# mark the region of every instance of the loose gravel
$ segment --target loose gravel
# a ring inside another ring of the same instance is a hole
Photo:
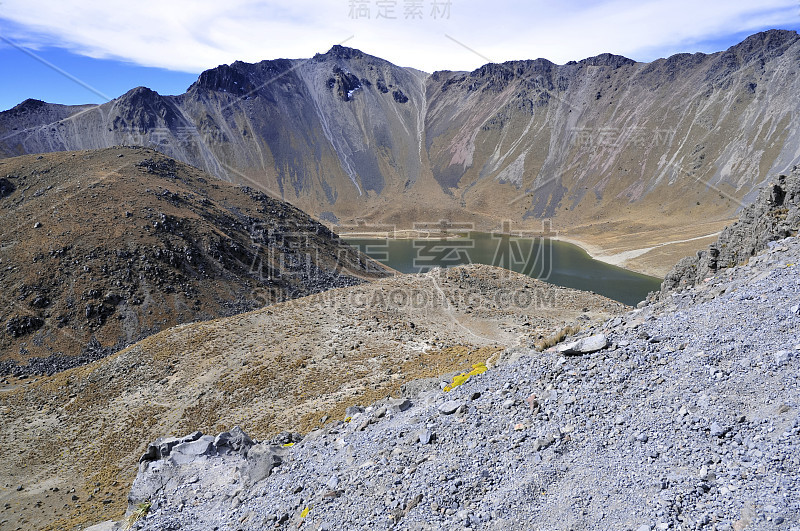
[[[605,334],[607,346],[593,353],[566,356],[556,350],[518,352],[514,362],[491,369],[446,393],[440,388],[423,390],[406,404],[379,402],[309,434],[292,446],[262,444],[282,461],[268,477],[250,485],[246,452],[206,455],[178,467],[163,460],[143,463],[134,489],[159,476],[166,486],[149,493],[150,512],[132,527],[146,530],[376,529],[526,529],[712,530],[773,529],[800,530],[800,279],[800,239],[792,237],[772,244],[747,265],[727,269],[686,291],[611,320],[583,335]]]

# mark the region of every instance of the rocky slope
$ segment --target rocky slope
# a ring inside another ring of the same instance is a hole
[[[733,266],[745,263],[758,252],[764,249],[771,242],[796,235],[800,229],[800,167],[794,167],[790,175],[780,175],[761,192],[756,202],[744,209],[737,222],[724,229],[715,243],[711,244],[707,251],[698,251],[696,256],[683,259],[666,276],[660,293],[653,294],[653,298],[661,297],[697,284],[706,278]]]
[[[769,176],[786,171],[798,162],[798,110],[800,39],[796,32],[773,30],[753,35],[725,51],[712,54],[680,54],[645,64],[608,53],[558,66],[545,59],[488,64],[472,72],[437,72],[431,75],[395,65],[353,49],[337,46],[308,60],[277,60],[251,64],[237,62],[204,72],[185,94],[165,97],[141,86],[101,106],[67,108],[29,100],[0,115],[0,152],[6,155],[131,144],[149,145],[222,178],[262,189],[344,229],[359,218],[411,228],[415,222],[435,222],[442,218],[473,223],[480,229],[494,228],[506,218],[527,229],[541,229],[540,219],[553,218],[554,229],[609,253],[643,250],[626,264],[660,275],[688,251],[684,240],[716,233],[735,214],[740,202],[749,203]]]
[[[305,432],[326,424],[326,419],[344,418],[347,407],[409,392],[443,374],[472,370],[471,365],[486,362],[492,366],[514,358],[514,351],[562,332],[566,325],[586,327],[626,310],[621,304],[589,293],[557,287],[518,274],[486,266],[468,266],[421,275],[398,276],[276,304],[253,312],[214,321],[179,325],[96,362],[51,376],[0,386],[0,446],[10,449],[0,470],[0,526],[4,529],[70,529],[123,514],[138,460],[149,442],[163,434],[181,435],[198,430],[213,434],[237,423],[254,437],[269,438],[282,431]],[[437,378],[427,383],[438,387]]]
[[[800,477],[800,378],[800,286],[797,271],[800,260],[800,239],[790,238],[773,243],[746,265],[721,271],[709,281],[660,302],[612,319],[588,333],[584,355],[566,355],[564,347],[541,353],[526,351],[514,362],[474,376],[448,393],[437,387],[350,411],[292,445],[282,444],[297,439],[281,438],[255,443],[238,428],[211,438],[198,433],[182,438],[156,440],[143,457],[130,499],[133,528],[150,530],[371,529],[635,529],[794,530],[800,528]],[[92,531],[120,529],[121,524],[106,522]]]
[[[3,288],[0,312],[0,375],[49,373],[90,362],[176,324],[231,315],[279,301],[388,275],[383,267],[341,243],[335,234],[292,206],[258,192],[226,183],[150,149],[114,148],[97,151],[57,153],[0,160],[0,284]]]

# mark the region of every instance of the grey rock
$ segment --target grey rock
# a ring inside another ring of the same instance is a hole
[[[774,356],[775,362],[778,367],[783,367],[781,366],[788,364],[794,354],[789,350],[782,350],[775,353]]]
[[[441,414],[446,415],[450,415],[454,413],[464,404],[458,400],[449,400],[439,405],[437,409]]]
[[[608,344],[608,340],[605,334],[597,334],[587,337],[562,345],[556,347],[557,352],[567,355],[574,355],[592,353],[604,349]]]
[[[551,434],[547,434],[546,436],[539,438],[535,441],[533,446],[535,451],[539,451],[547,448],[553,444],[556,441],[556,437]]]
[[[114,521],[107,521],[88,527],[83,531],[116,531],[122,528]]]
[[[182,443],[197,441],[203,434],[199,430],[181,438],[171,437],[160,437],[150,444],[146,452],[140,459],[140,463],[148,461],[154,461],[168,457],[174,447]]]
[[[168,460],[171,464],[177,465],[186,464],[202,457],[216,454],[214,447],[214,437],[204,435],[195,441],[183,442],[174,446],[171,451]]]
[[[389,399],[387,407],[394,412],[400,412],[405,411],[410,408],[412,404],[410,400],[406,398],[401,398],[397,399]]]
[[[236,426],[228,432],[221,432],[214,440],[214,446],[219,453],[229,451],[243,453],[245,456],[247,452],[255,443],[239,426]]]
[[[262,443],[251,447],[247,455],[245,469],[242,476],[246,477],[251,485],[256,483],[269,476],[274,468],[281,465],[285,454],[285,450],[279,447]]]
[[[421,444],[426,445],[431,442],[433,436],[433,432],[429,429],[425,429],[418,432],[417,439]]]
[[[352,417],[365,411],[365,408],[360,406],[355,405],[357,406],[350,406],[346,408],[345,412],[345,416],[348,417]]]
[[[710,436],[715,437],[721,437],[726,434],[728,430],[720,425],[716,422],[712,422],[711,427],[710,425],[709,432]]]

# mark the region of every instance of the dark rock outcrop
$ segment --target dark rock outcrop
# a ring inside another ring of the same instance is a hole
[[[15,186],[6,178],[2,178],[0,181],[0,199],[1,199],[11,194],[15,190]]]
[[[670,272],[665,278],[660,292],[651,294],[650,300],[657,300],[674,291],[680,291],[695,285],[725,269],[746,263],[754,255],[765,248],[770,242],[796,235],[800,226],[800,167],[795,167],[790,175],[781,175],[762,190],[755,203],[743,209],[737,222],[724,229],[716,242],[710,245],[708,250],[699,251],[696,256],[683,258]]]

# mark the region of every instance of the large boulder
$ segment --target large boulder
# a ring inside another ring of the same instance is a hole
[[[594,335],[579,339],[575,341],[557,346],[555,351],[567,355],[576,355],[592,353],[604,349],[608,344],[607,338],[603,333]]]

